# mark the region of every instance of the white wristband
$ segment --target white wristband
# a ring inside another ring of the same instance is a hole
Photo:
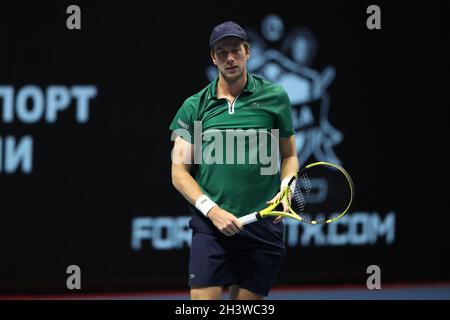
[[[283,190],[288,184],[291,179],[292,178],[289,177],[285,178],[281,181],[280,190]],[[296,181],[295,179],[290,186],[291,196],[294,194]]]
[[[216,203],[211,200],[208,196],[204,195],[202,195],[197,199],[195,203],[195,207],[204,215],[207,216],[208,212],[215,206],[217,205]]]

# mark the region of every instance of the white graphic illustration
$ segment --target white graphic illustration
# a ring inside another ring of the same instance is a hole
[[[301,165],[317,160],[341,164],[333,149],[338,144],[344,139],[342,133],[333,127],[328,120],[328,113],[330,105],[330,98],[327,90],[336,75],[336,70],[331,66],[326,66],[322,72],[315,70],[310,67],[315,57],[317,50],[317,42],[312,32],[306,28],[295,28],[291,30],[284,36],[285,29],[282,19],[276,15],[268,15],[262,20],[261,35],[250,28],[246,28],[251,46],[251,57],[248,62],[247,66],[250,73],[261,76],[271,81],[283,85],[291,100],[293,121],[296,138],[298,157]],[[210,66],[207,70],[207,76],[210,81],[214,80],[217,75],[217,70],[215,66]],[[277,43],[279,48],[274,48]]]

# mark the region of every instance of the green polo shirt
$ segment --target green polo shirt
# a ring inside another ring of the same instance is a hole
[[[191,174],[205,193],[222,208],[239,217],[266,207],[266,201],[270,200],[279,190],[280,180],[278,151],[279,147],[279,138],[288,137],[294,134],[292,123],[290,102],[287,94],[281,85],[275,84],[264,79],[247,73],[247,83],[242,93],[231,103],[226,99],[218,99],[216,93],[218,78],[203,89],[186,100],[173,119],[170,128],[188,142],[195,144],[196,156]]]

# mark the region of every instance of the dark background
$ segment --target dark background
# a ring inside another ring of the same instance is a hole
[[[318,53],[312,67],[320,71],[329,64],[336,68],[337,76],[328,90],[332,101],[328,120],[344,134],[344,140],[334,150],[353,177],[357,190],[357,200],[352,211],[375,211],[385,214],[392,210],[396,212],[396,239],[394,244],[356,247],[312,247],[289,249],[277,285],[348,283],[365,283],[367,265],[376,264],[382,268],[384,282],[450,280],[448,224],[448,135],[449,131],[448,72],[448,6],[445,1],[432,1],[420,4],[346,1],[254,2],[194,4],[126,2],[122,4],[56,1],[36,4],[0,5],[0,85],[12,85],[16,90],[29,83],[45,89],[49,85],[93,84],[98,87],[98,96],[91,102],[89,123],[81,124],[75,121],[74,106],[59,114],[57,123],[0,123],[0,137],[31,135],[34,140],[33,173],[0,174],[0,292],[42,292],[65,291],[66,266],[77,263],[83,270],[83,289],[90,291],[185,288],[189,249],[159,252],[149,249],[133,252],[130,247],[131,221],[135,216],[187,216],[186,203],[170,182],[170,122],[184,100],[209,84],[204,72],[210,64],[208,46],[210,32],[215,25],[229,19],[258,30],[266,14],[275,13],[283,18],[285,31],[301,25],[310,28],[318,40]],[[66,27],[66,7],[71,4],[80,5],[82,13],[82,30],[70,32]],[[366,9],[369,4],[379,4],[382,14],[382,30],[368,30]]]

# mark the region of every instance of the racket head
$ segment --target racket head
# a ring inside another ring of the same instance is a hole
[[[353,181],[347,171],[339,165],[326,162],[317,162],[308,165],[298,172],[296,181],[295,190],[290,203],[290,210],[297,216],[296,219],[311,224],[323,224],[330,223],[337,220],[346,214],[350,208],[354,200],[355,194]]]

